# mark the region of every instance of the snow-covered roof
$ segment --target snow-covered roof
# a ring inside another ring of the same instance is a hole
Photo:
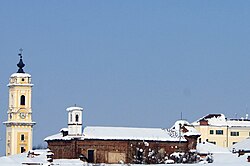
[[[206,153],[204,154],[211,153],[230,153],[230,151],[226,148],[221,147],[211,143],[207,142],[205,142],[197,144],[197,147],[196,148],[198,153]]]
[[[190,123],[188,121],[184,120],[177,120],[173,126],[171,127],[174,128],[177,130],[179,130],[180,124],[182,126],[186,125],[190,125]]]
[[[228,126],[231,127],[250,127],[250,121],[246,120],[228,120],[227,123]]]
[[[197,131],[199,130],[197,130],[192,126],[184,126],[188,131],[182,134],[185,136],[200,136],[201,134],[201,133]]]
[[[179,133],[180,129],[180,127],[186,127],[184,128],[188,130],[184,132],[181,128],[181,135],[184,136],[201,135],[201,133],[196,130],[193,125],[191,125],[188,121],[184,120],[178,120],[178,122],[177,120],[173,126],[172,126],[171,130],[176,130],[177,133]]]
[[[223,114],[209,114],[205,116],[192,123],[194,125],[200,125],[200,121],[204,120],[208,121],[208,124],[211,125],[221,126],[225,126],[227,125],[225,115]]]
[[[144,140],[163,141],[179,141],[179,137],[170,136],[169,132],[164,129],[158,128],[142,128],[122,127],[102,127],[90,126],[86,126],[84,130],[84,138],[87,139],[101,139],[110,140],[114,139],[125,140]],[[182,141],[187,141],[184,139],[182,139]]]
[[[250,137],[247,138],[231,146],[230,150],[234,150],[232,149],[239,150],[250,150]]]
[[[13,166],[32,165],[50,165],[47,161],[47,154],[52,152],[48,152],[47,150],[33,150],[29,152],[33,152],[37,155],[31,156],[33,157],[28,157],[28,152],[15,155],[0,157],[0,165],[3,166]],[[57,165],[70,166],[74,165],[77,166],[82,166],[84,163],[79,159],[56,159],[53,161],[53,165]]]
[[[67,132],[68,130],[68,128],[63,128],[59,131],[62,132]]]
[[[45,141],[58,140],[71,140],[77,137],[74,136],[72,136],[66,135],[68,136],[63,136],[63,134],[62,133],[58,133],[47,137],[44,139]],[[84,139],[84,137],[82,136],[78,136],[78,139]]]
[[[31,75],[27,73],[14,73],[10,76],[13,77],[21,77],[19,78],[31,77]]]
[[[46,159],[46,150],[43,150],[39,155],[39,156],[32,158],[27,157],[28,155],[27,151],[26,153],[24,153],[18,154],[5,157],[1,158],[3,157],[0,158],[1,165],[4,164],[8,165],[11,164],[16,165],[20,165],[18,164],[22,165],[22,163],[27,163],[35,165],[39,165],[40,163],[40,165],[47,162]],[[39,151],[41,151],[40,149]]]
[[[70,107],[65,110],[69,111],[78,110],[83,111],[83,108],[79,107]]]
[[[173,135],[171,130],[171,133],[169,130],[158,128],[142,128],[122,127],[104,127],[92,126],[88,126],[84,128],[83,135],[81,136],[65,136],[63,137],[62,133],[59,133],[48,137],[44,139],[45,141],[56,140],[69,140],[73,139],[77,137],[79,139],[92,139],[111,140],[138,140],[159,141],[180,141],[180,138],[176,135],[178,134]],[[181,141],[186,141],[186,139],[182,137],[181,136]]]
[[[221,126],[238,127],[250,127],[250,120],[246,119],[227,119],[224,114],[209,114],[205,116],[192,123],[192,125],[196,125],[194,126],[200,125],[200,121],[205,120],[208,122],[208,125],[215,126]]]

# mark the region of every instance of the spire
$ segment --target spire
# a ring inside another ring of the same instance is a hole
[[[20,59],[18,64],[17,65],[19,68],[17,72],[18,73],[25,73],[23,69],[22,69],[25,65],[22,60],[22,55],[23,49],[21,48],[18,50],[21,52],[17,55],[20,56]]]

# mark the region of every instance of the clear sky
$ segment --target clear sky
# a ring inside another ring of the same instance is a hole
[[[244,116],[249,111],[250,101],[250,1],[210,0],[195,1],[159,0],[111,0],[103,1],[91,0],[87,1],[81,0],[44,0],[40,1],[26,0],[13,0],[11,1],[0,1],[0,117],[1,123],[7,120],[8,90],[7,86],[10,75],[17,71],[18,53],[19,47],[24,49],[23,56],[26,66],[25,71],[31,75],[34,83],[32,104],[33,110],[33,120],[38,123],[34,128],[34,145],[41,144],[46,136],[57,133],[61,128],[67,126],[67,115],[66,108],[75,104],[84,108],[84,125],[154,127],[168,128],[172,126],[176,120],[180,118],[182,112],[183,118],[191,122],[209,113],[224,113],[227,117]],[[5,154],[5,126],[0,124],[0,156]]]

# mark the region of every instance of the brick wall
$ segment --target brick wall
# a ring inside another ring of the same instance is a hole
[[[136,163],[135,158],[138,154],[138,150],[142,149],[144,155],[148,154],[152,150],[163,153],[166,155],[168,155],[176,151],[189,151],[188,142],[167,142],[145,141],[137,141],[105,140],[75,140],[65,141],[59,140],[57,141],[48,141],[48,147],[53,151],[55,159],[62,159],[60,158],[68,159],[72,159],[79,158],[80,154],[84,155],[87,159],[89,157],[88,151],[93,151],[94,163],[111,163],[109,162],[117,163],[119,158],[120,157],[126,163]],[[150,161],[146,161],[144,162],[150,163]],[[110,156],[111,153],[114,156]]]

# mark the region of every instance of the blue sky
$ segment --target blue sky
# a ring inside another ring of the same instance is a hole
[[[18,51],[21,46],[24,50],[23,55],[26,66],[24,70],[32,75],[34,85],[32,106],[33,110],[33,120],[38,123],[34,128],[34,145],[40,144],[46,136],[56,133],[63,127],[67,127],[67,115],[66,108],[75,104],[84,108],[84,125],[155,127],[171,127],[180,116],[182,111],[183,118],[191,122],[208,113],[224,113],[227,117],[244,116],[249,111],[250,101],[250,21],[249,1],[226,1],[206,0],[202,1],[136,0],[118,0],[100,1],[92,0],[86,1],[80,0],[68,1],[64,0],[22,1],[0,1],[0,94],[0,121],[4,122],[7,118],[8,92],[7,84],[10,75],[17,71]],[[5,127],[0,124],[0,156],[5,154]]]

